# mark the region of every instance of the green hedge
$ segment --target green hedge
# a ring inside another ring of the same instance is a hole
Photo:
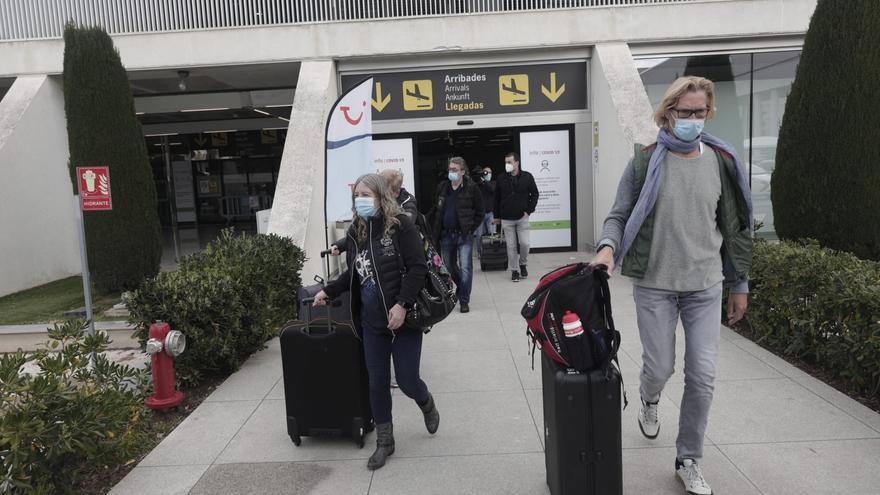
[[[86,335],[84,321],[70,321],[48,330],[50,339],[48,347],[30,355],[20,351],[0,356],[0,493],[27,494],[72,493],[78,476],[86,466],[122,463],[144,439],[140,421],[145,412],[143,401],[149,386],[149,377],[146,368],[137,369],[108,361],[103,354],[109,342],[106,334]],[[20,368],[28,362],[36,363],[42,371],[37,375],[20,374]],[[90,354],[96,352],[95,366],[89,366]]]
[[[794,357],[819,365],[834,376],[843,379],[851,388],[876,397],[880,388],[880,263],[860,259],[851,254],[822,248],[815,241],[799,242],[784,241],[777,244],[759,241],[755,246],[748,317],[756,341],[785,355]]]
[[[205,377],[228,374],[236,370],[249,355],[263,347],[265,342],[276,335],[282,324],[296,316],[298,290],[301,286],[300,273],[304,259],[303,252],[288,239],[273,235],[236,235],[228,228],[201,252],[183,258],[177,271],[162,273],[146,282],[131,295],[128,305],[132,322],[139,326],[136,334],[143,344],[146,340],[150,323],[159,320],[166,321],[175,329],[183,332],[187,339],[187,349],[175,362],[178,381],[187,386],[197,386]]]

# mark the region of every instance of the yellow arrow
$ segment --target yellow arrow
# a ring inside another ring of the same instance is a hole
[[[390,93],[382,97],[381,86],[381,82],[376,82],[375,86],[376,99],[372,99],[371,102],[372,107],[376,109],[378,112],[382,112],[386,106],[390,103],[391,99]]]
[[[551,72],[550,75],[551,80],[550,84],[551,88],[549,89],[543,85],[541,86],[542,92],[550,101],[555,103],[560,96],[564,93],[566,88],[564,83],[557,88],[556,72]]]

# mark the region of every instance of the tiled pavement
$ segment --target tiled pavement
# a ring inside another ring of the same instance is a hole
[[[574,258],[587,260],[586,253],[532,255],[531,279],[512,285],[508,273],[475,271],[472,311],[464,316],[456,312],[425,338],[421,374],[435,396],[442,417],[440,431],[433,437],[426,433],[418,407],[398,391],[394,391],[396,452],[384,468],[373,473],[364,466],[375,438],[371,433],[363,450],[349,441],[307,438],[296,448],[286,434],[278,340],[246,362],[123,480],[111,494],[367,494],[371,495],[412,494],[546,494],[539,367],[532,371],[520,308],[539,275]],[[707,436],[703,469],[716,494],[880,494],[880,416],[731,331],[722,329],[715,396]],[[640,348],[629,281],[619,276],[611,278],[615,321],[624,336],[620,358],[631,406],[623,412],[624,484],[626,494],[680,494],[684,492],[673,473],[678,406],[683,387],[681,371],[683,340],[679,338],[679,362],[661,402],[661,435],[654,441],[643,438],[636,424]]]

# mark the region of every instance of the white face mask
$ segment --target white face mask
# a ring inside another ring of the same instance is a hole
[[[511,163],[505,163],[505,168],[506,172],[511,173],[514,171],[514,165]]]

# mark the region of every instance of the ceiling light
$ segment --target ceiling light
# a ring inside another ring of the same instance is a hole
[[[220,107],[216,108],[211,108],[189,109],[184,109],[178,110],[183,113],[192,112],[198,112],[219,111],[225,111],[230,109],[228,108],[223,107]]]
[[[178,73],[179,79],[178,87],[180,91],[187,91],[187,79],[189,76],[189,71],[184,70],[180,70],[176,72]]]

